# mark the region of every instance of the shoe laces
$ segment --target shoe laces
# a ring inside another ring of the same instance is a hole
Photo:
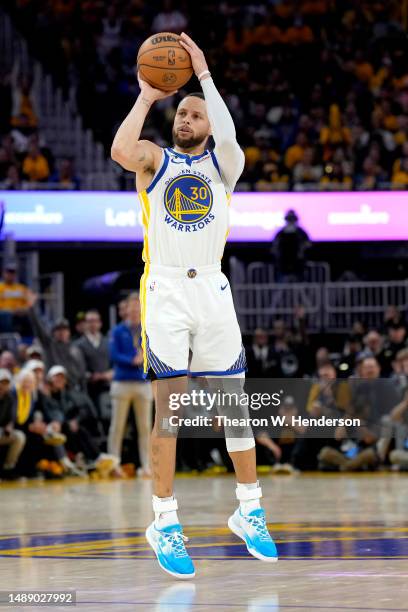
[[[267,529],[266,523],[265,516],[256,516],[246,515],[245,520],[255,529],[261,540],[270,540],[270,535]]]
[[[171,533],[162,532],[162,535],[171,546],[174,553],[175,557],[179,558],[183,557],[188,556],[185,546],[184,542],[188,542],[188,537],[183,534],[183,533],[179,531],[175,531]]]

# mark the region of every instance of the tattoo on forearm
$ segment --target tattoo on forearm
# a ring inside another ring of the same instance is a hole
[[[149,108],[150,108],[151,104],[151,103],[147,98],[143,97],[142,96],[141,100],[144,105]]]

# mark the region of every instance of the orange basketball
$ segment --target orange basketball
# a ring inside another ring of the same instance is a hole
[[[178,42],[179,36],[173,33],[166,32],[162,32],[149,37],[140,47],[137,58],[137,67],[141,77],[144,80],[154,87],[166,91],[170,91],[178,89],[187,83],[193,73],[190,55]]]

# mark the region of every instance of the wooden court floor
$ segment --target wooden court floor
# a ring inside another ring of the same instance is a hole
[[[371,474],[366,475],[337,475],[263,476],[261,482],[270,526],[277,543],[280,559],[277,564],[267,564],[250,557],[242,544],[226,527],[226,520],[234,508],[234,479],[228,476],[176,478],[176,491],[180,508],[179,514],[190,540],[187,546],[195,562],[197,575],[192,582],[179,582],[162,573],[144,539],[144,528],[151,520],[151,482],[147,480],[107,481],[72,480],[63,482],[0,485],[0,590],[76,590],[78,602],[73,611],[150,610],[158,612],[178,612],[216,610],[262,612],[361,611],[408,612],[408,474]],[[39,610],[39,607],[5,607],[0,610]],[[46,609],[65,610],[69,607],[54,607]]]

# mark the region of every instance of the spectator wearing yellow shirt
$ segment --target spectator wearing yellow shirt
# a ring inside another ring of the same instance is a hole
[[[401,170],[401,165],[404,158],[408,158],[408,140],[402,144],[400,157],[397,158],[394,162],[392,168],[392,176]]]
[[[10,262],[5,265],[3,273],[3,279],[0,283],[0,310],[12,312],[13,314],[17,314],[28,309],[28,297],[29,289],[23,284],[17,282],[17,264]]]
[[[225,48],[229,54],[234,55],[244,55],[248,48],[252,42],[252,32],[249,30],[241,26],[241,24],[237,24],[232,28],[228,32],[224,44]]]
[[[330,159],[333,147],[335,148],[339,145],[351,145],[351,134],[350,130],[342,125],[342,119],[340,109],[337,104],[333,104],[330,106],[329,117],[329,123],[321,129],[320,136],[320,143],[324,148],[324,160]]]
[[[17,281],[17,267],[14,262],[10,262],[5,265],[3,272],[3,279],[0,283],[0,332],[6,333],[16,331],[23,331],[20,324],[24,324],[23,318],[28,307],[28,297],[30,290],[24,285]],[[18,316],[19,322],[14,319]]]
[[[351,401],[351,391],[347,380],[338,381],[336,370],[329,361],[318,368],[318,381],[312,384],[306,404],[306,410],[309,414],[313,412],[313,405],[317,400],[325,409],[334,409],[346,411],[350,405]]]
[[[30,182],[45,181],[49,177],[50,173],[49,165],[47,160],[40,150],[36,143],[31,143],[28,149],[28,153],[23,162],[23,167],[22,165],[23,172]]]
[[[314,38],[313,32],[309,26],[303,23],[301,16],[295,19],[293,26],[289,27],[286,31],[282,33],[281,38],[282,42],[287,44],[296,45],[308,44],[313,42]]]
[[[329,163],[324,167],[325,172],[324,176],[320,180],[320,185],[334,185],[337,189],[340,184],[346,188],[351,189],[353,184],[352,177],[344,173],[343,168],[341,163]]]
[[[393,174],[392,179],[392,183],[393,187],[408,187],[408,158],[402,158],[400,165],[400,169]]]
[[[357,78],[364,83],[369,83],[374,76],[374,71],[373,67],[365,58],[361,50],[357,50],[356,54],[354,68],[354,73]]]
[[[286,166],[290,171],[298,162],[302,161],[305,149],[308,145],[308,138],[304,132],[299,132],[296,137],[295,144],[289,147],[286,151],[284,161]]]
[[[256,27],[253,33],[252,43],[263,46],[267,46],[282,42],[281,41],[281,30],[273,22],[271,14],[268,14],[266,18],[262,24]]]

